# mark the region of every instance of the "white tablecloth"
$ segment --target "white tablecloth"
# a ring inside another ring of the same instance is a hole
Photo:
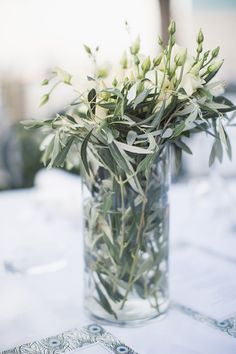
[[[83,313],[82,296],[82,282],[83,266],[81,220],[81,191],[79,178],[61,171],[43,171],[37,176],[35,189],[5,192],[0,192],[0,351],[31,341],[59,333],[66,330],[84,325],[91,322]],[[105,327],[140,354],[236,354],[236,322],[230,333],[223,331],[224,321],[230,319],[231,324],[236,313],[236,181],[226,181],[215,178],[210,183],[206,180],[189,183],[176,184],[171,187],[171,224],[170,277],[172,306],[167,317],[160,321],[152,322],[146,326],[132,329],[127,328]],[[212,325],[211,319],[218,320],[220,325]],[[18,265],[23,273],[15,272]]]

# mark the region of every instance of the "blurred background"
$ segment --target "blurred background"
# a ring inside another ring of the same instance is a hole
[[[42,137],[40,132],[25,131],[19,123],[22,119],[44,117],[50,117],[64,108],[71,98],[71,92],[65,88],[60,88],[47,105],[39,109],[39,100],[45,89],[40,85],[42,81],[55,66],[61,66],[66,70],[79,76],[83,82],[85,75],[91,70],[89,61],[83,47],[83,42],[93,47],[99,45],[100,49],[99,60],[103,61],[116,62],[125,48],[130,42],[124,23],[128,21],[133,39],[140,33],[143,53],[155,54],[157,50],[157,38],[160,33],[165,39],[169,17],[177,21],[177,42],[194,50],[196,34],[201,27],[205,36],[205,49],[212,49],[220,44],[221,56],[226,60],[218,78],[227,81],[226,95],[236,103],[236,50],[235,46],[236,20],[236,0],[138,0],[121,0],[114,2],[107,0],[88,0],[84,1],[72,0],[0,0],[0,42],[1,48],[0,71],[0,190],[33,186],[35,173],[42,168],[38,146]],[[208,158],[212,142],[203,136],[192,139],[191,146],[195,156],[185,157],[180,178],[192,178],[212,174],[208,168]],[[225,158],[223,165],[214,167],[212,171],[228,178],[236,175],[236,160],[231,163]],[[236,129],[231,129],[229,134],[232,138],[234,151],[236,151]]]

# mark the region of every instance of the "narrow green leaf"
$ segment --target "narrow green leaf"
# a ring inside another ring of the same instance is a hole
[[[195,106],[191,103],[189,104],[188,104],[185,106],[184,107],[182,110],[178,111],[172,115],[175,117],[176,116],[184,116],[190,114],[192,113],[190,112],[193,112]]]
[[[186,120],[185,119],[185,124],[187,125],[191,125],[196,119],[198,115],[198,109],[194,109],[188,116]]]
[[[125,159],[118,148],[114,141],[112,143],[108,145],[109,147],[109,149],[114,159],[119,166],[128,174],[130,174],[130,170],[127,163]]]
[[[139,85],[140,82],[139,81],[137,82],[130,88],[128,92],[127,97],[128,102],[126,103],[130,104],[136,97],[137,93],[137,89]]]
[[[214,102],[220,103],[228,106],[229,107],[235,107],[233,103],[227,98],[223,96],[216,96],[218,97],[214,97]]]
[[[93,88],[89,91],[88,96],[88,100],[93,114],[95,115],[96,105],[96,90]]]
[[[112,284],[111,284],[103,278],[99,272],[97,272],[97,275],[107,294],[114,302],[120,302],[123,298],[123,296],[116,290],[114,290]]]
[[[219,139],[216,139],[214,145],[215,152],[216,156],[221,163],[223,159],[223,150],[221,142]]]
[[[95,285],[96,289],[99,299],[98,301],[107,312],[111,314],[115,317],[116,320],[117,318],[117,316],[115,312],[113,311],[109,302],[104,294],[97,283],[95,281]]]
[[[216,158],[215,145],[215,143],[214,143],[211,150],[209,158],[209,166],[210,168],[213,164]]]
[[[90,175],[90,171],[87,158],[87,147],[91,134],[92,136],[93,128],[87,135],[84,139],[81,145],[81,157],[83,164],[84,167],[88,175]]]
[[[107,139],[107,143],[110,144],[114,139],[113,133],[112,131],[107,124],[104,124],[102,128],[102,130],[105,134]]]
[[[144,90],[135,98],[134,103],[134,109],[147,98],[150,92],[150,90],[146,89]]]
[[[74,117],[69,114],[66,114],[66,118],[71,122],[77,124],[77,123]]]
[[[155,115],[151,125],[153,125],[151,126],[158,129],[158,127],[160,123],[163,116],[163,115],[165,108],[166,101],[164,100],[160,109]]]
[[[50,163],[48,167],[53,167],[54,161],[57,155],[60,153],[61,149],[60,135],[58,130],[57,130],[55,135],[53,147],[51,156],[51,160]]]
[[[162,135],[162,138],[170,138],[172,136],[173,132],[174,131],[170,128],[167,128]]]
[[[144,157],[146,158],[142,159],[137,168],[137,171],[140,172],[145,171],[151,164],[154,158],[154,154],[155,156],[154,152],[152,155],[150,154]]]
[[[114,192],[108,192],[104,194],[103,199],[102,205],[102,209],[105,214],[109,211],[112,205],[114,194]]]
[[[100,92],[106,92],[114,95],[122,99],[123,100],[124,98],[120,90],[116,88],[106,88],[108,89],[104,89]]]
[[[58,154],[54,160],[52,164],[52,167],[59,167],[63,165],[67,156],[68,153],[74,141],[74,137],[72,135],[68,140],[66,144],[63,148]]]
[[[182,159],[182,149],[180,148],[176,145],[174,145],[175,159],[175,166],[177,174],[179,173],[181,165]]]
[[[24,127],[26,129],[35,129],[40,128],[46,125],[51,125],[53,121],[52,119],[48,119],[46,120],[24,120],[20,122]]]
[[[230,160],[232,160],[232,149],[231,145],[230,140],[227,134],[226,133],[226,137],[227,149],[227,154]]]
[[[42,164],[43,162],[44,166],[46,166],[48,161],[49,160],[52,153],[55,139],[55,136],[53,136],[50,142],[46,148],[43,154],[42,159]]]
[[[224,128],[222,124],[221,119],[219,119],[219,133],[220,139],[224,146],[227,147],[226,137]]]
[[[184,151],[189,154],[192,154],[192,152],[188,146],[182,141],[181,140],[177,140],[175,141],[174,142],[175,146],[176,145]]]
[[[137,137],[137,132],[133,131],[134,130],[129,130],[127,136],[126,140],[128,145],[133,145],[133,144],[135,141]]]
[[[179,136],[184,130],[185,128],[185,122],[183,121],[181,122],[174,128],[173,137]]]
[[[136,146],[128,145],[124,143],[120,142],[116,140],[116,144],[118,147],[119,148],[123,150],[128,151],[132,153],[139,154],[151,154],[154,152],[151,149],[147,148],[148,149]]]

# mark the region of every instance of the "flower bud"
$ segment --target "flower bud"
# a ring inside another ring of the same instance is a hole
[[[212,58],[216,58],[218,56],[220,49],[219,45],[218,47],[217,47],[213,50],[211,54]]]
[[[54,72],[60,79],[61,80],[66,84],[71,85],[71,81],[72,77],[71,74],[64,70],[59,67],[56,67],[54,70]]]
[[[98,67],[96,71],[96,75],[98,79],[103,79],[107,77],[109,73],[108,68],[104,66],[99,66],[101,67]]]
[[[197,38],[197,43],[200,44],[204,41],[204,36],[202,31],[200,28]]]
[[[49,99],[49,94],[44,94],[41,98],[40,102],[39,107],[43,106],[46,102],[47,104],[47,102]]]
[[[105,101],[108,101],[110,97],[110,93],[106,92],[101,92],[100,94],[101,98]]]
[[[185,62],[187,55],[187,50],[186,48],[182,48],[179,52],[175,57],[174,59],[176,66],[182,66]]]
[[[91,55],[92,53],[92,52],[89,46],[88,46],[84,44],[85,45],[83,45],[85,50],[87,53],[87,54]]]
[[[42,86],[47,85],[48,85],[49,81],[48,79],[44,79],[41,84]]]
[[[202,44],[201,42],[199,45],[198,43],[197,52],[197,53],[201,53],[203,49]]]
[[[162,39],[159,35],[158,39],[158,43],[160,46],[164,46],[162,45],[164,44]]]
[[[148,56],[144,61],[141,66],[142,69],[144,74],[148,72],[150,68],[151,64],[150,57]]]
[[[120,61],[120,62],[122,69],[127,69],[128,65],[127,53],[125,51],[124,53]]]
[[[131,54],[134,55],[135,55],[139,52],[140,48],[140,37],[138,36],[130,48]]]
[[[160,55],[155,58],[154,58],[153,62],[153,66],[155,67],[159,65],[161,63],[163,55],[162,56],[162,52]]]
[[[140,61],[137,55],[135,55],[134,60],[135,65],[139,65],[140,63]]]
[[[118,82],[116,78],[114,78],[112,82],[113,87],[116,87],[118,84]]]
[[[197,63],[191,68],[190,73],[196,76],[198,75],[200,70],[202,66],[202,61],[201,61]]]
[[[170,39],[170,43],[172,47],[174,46],[175,42],[175,37],[173,34]]]
[[[173,35],[174,34],[176,30],[176,26],[175,21],[172,20],[170,23],[169,28],[168,26],[168,31],[170,35]]]
[[[208,51],[204,53],[203,58],[204,63],[207,59],[209,55],[210,51],[208,49]]]
[[[223,63],[223,60],[219,60],[221,61],[218,61],[208,66],[207,71],[209,73],[215,72],[219,70]]]

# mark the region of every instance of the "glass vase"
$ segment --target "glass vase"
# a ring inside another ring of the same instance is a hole
[[[115,174],[102,166],[93,171],[93,178],[84,178],[84,252],[85,268],[84,277],[85,281],[84,298],[85,308],[93,318],[103,323],[125,326],[135,326],[149,320],[165,314],[168,308],[168,244],[169,222],[169,210],[168,193],[170,181],[170,169],[169,148],[165,147],[157,156],[142,168],[140,164],[140,155],[136,164],[141,167],[135,169],[135,181],[131,175],[129,179],[117,165]],[[104,150],[104,160],[108,157]]]

